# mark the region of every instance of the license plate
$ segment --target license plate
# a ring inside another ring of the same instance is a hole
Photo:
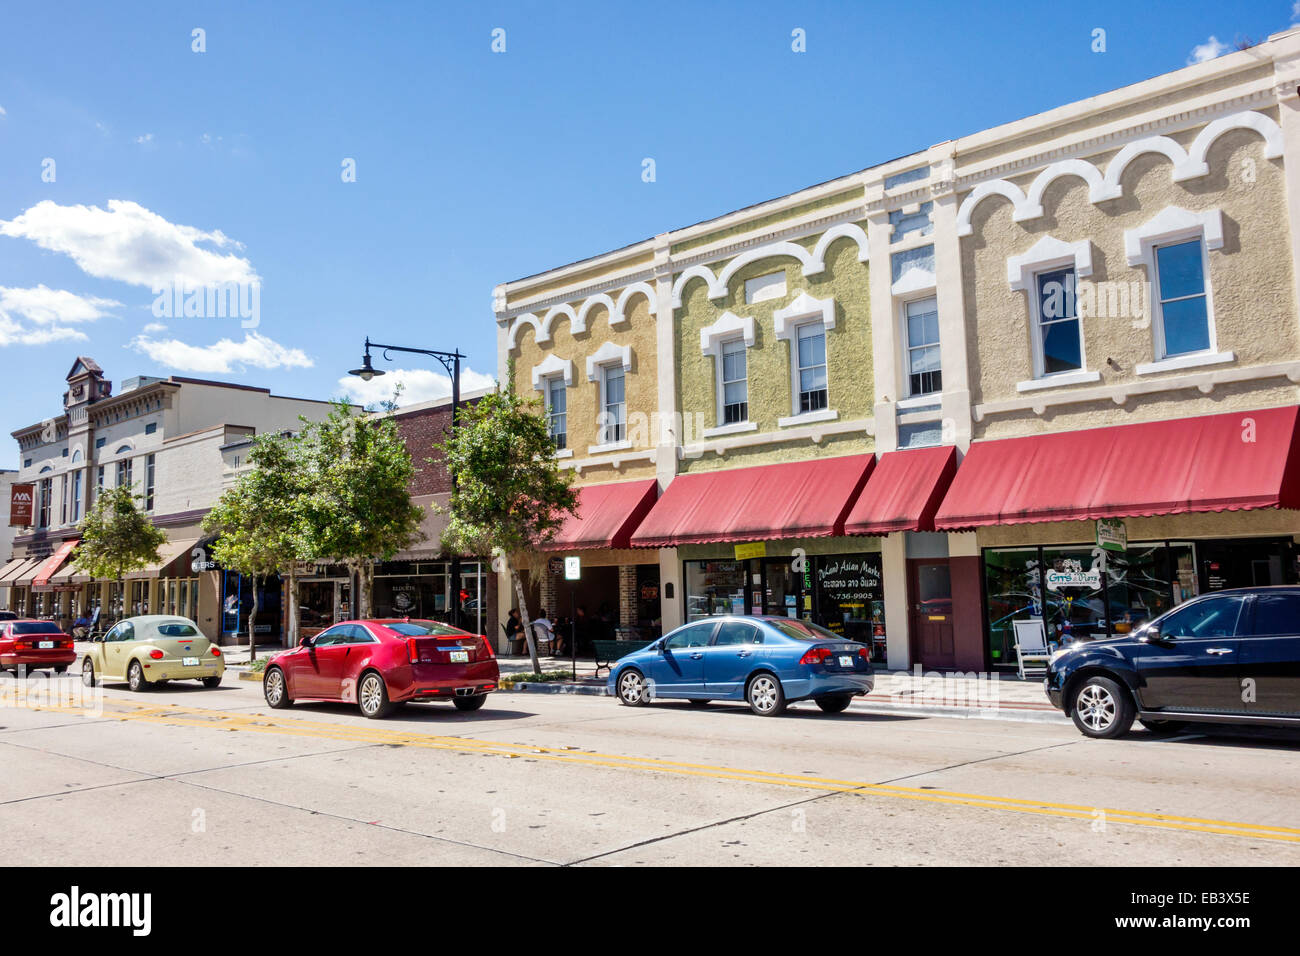
[[[198,666],[201,660],[197,657],[186,657],[182,659],[182,664],[187,667],[194,666]]]
[[[51,649],[55,646],[53,641],[41,641],[37,643],[39,649]]]
[[[454,663],[468,663],[468,651],[462,651],[450,651],[450,661]]]
[[[842,668],[853,668],[853,656],[843,655],[839,657],[839,663]]]

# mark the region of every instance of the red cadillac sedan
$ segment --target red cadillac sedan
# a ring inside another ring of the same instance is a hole
[[[344,621],[302,641],[297,648],[276,655],[267,662],[263,683],[266,702],[273,708],[289,707],[295,700],[329,700],[356,703],[365,717],[384,717],[396,706],[411,701],[449,700],[461,711],[479,710],[499,682],[499,666],[486,638],[438,622],[406,619]]]
[[[19,619],[8,621],[0,621],[0,671],[9,670],[19,673],[20,666],[29,672],[36,669],[51,668],[57,673],[63,673],[76,659],[74,639],[63,632],[56,623],[49,621]]]

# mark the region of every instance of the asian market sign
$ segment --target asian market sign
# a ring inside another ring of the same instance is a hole
[[[34,484],[27,483],[11,485],[10,519],[9,526],[25,527],[34,525],[34,510],[35,488]]]
[[[1127,550],[1127,536],[1126,527],[1123,521],[1119,519],[1097,519],[1096,524],[1096,542],[1098,546],[1108,551],[1123,552]]]
[[[1045,571],[1046,586],[1050,590],[1059,590],[1063,588],[1076,588],[1099,589],[1101,585],[1101,571],[1098,567],[1090,570],[1061,570],[1049,569]]]

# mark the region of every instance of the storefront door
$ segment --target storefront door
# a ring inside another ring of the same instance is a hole
[[[926,667],[945,668],[955,665],[955,655],[952,613],[952,593],[948,559],[916,559],[908,561],[911,634],[911,658]]]

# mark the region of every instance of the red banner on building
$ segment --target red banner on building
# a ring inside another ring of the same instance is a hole
[[[9,526],[26,526],[34,525],[34,511],[35,489],[34,484],[12,484],[11,489],[10,515]]]

